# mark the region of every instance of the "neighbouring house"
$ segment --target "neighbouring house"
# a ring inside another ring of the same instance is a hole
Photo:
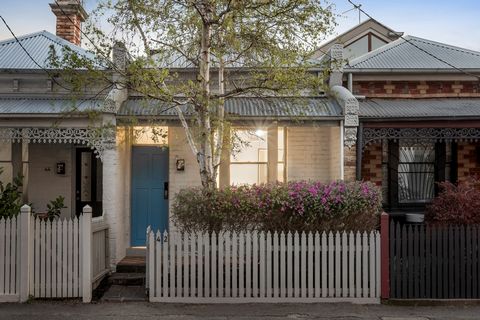
[[[320,58],[324,55],[323,51],[334,43],[342,43],[345,47],[345,65],[343,69],[342,83],[359,101],[359,123],[356,147],[345,151],[345,179],[370,180],[383,189],[385,208],[401,217],[413,213],[423,214],[425,207],[438,193],[438,182],[447,181],[458,182],[480,173],[480,121],[480,52],[457,47],[396,32],[374,20],[370,19],[326,44],[317,54]]]
[[[4,168],[2,179],[9,182],[16,175],[23,175],[23,201],[31,204],[36,212],[45,211],[47,203],[60,195],[65,197],[66,208],[61,211],[64,218],[78,215],[87,203],[93,208],[93,216],[102,218],[109,226],[109,248],[112,268],[135,247],[144,246],[147,225],[162,229],[175,228],[170,222],[169,208],[176,193],[182,188],[201,185],[196,160],[189,147],[182,127],[173,109],[159,113],[158,108],[142,97],[122,89],[107,90],[99,95],[102,83],[88,83],[82,94],[73,98],[56,70],[48,69],[47,58],[52,49],[60,56],[64,46],[80,55],[87,56],[91,54],[80,47],[80,23],[86,18],[80,2],[58,1],[51,9],[57,16],[57,35],[43,31],[0,42],[0,166]],[[228,117],[237,133],[250,143],[235,156],[226,155],[220,169],[219,185],[300,180],[316,180],[329,181],[344,178],[343,153],[345,144],[353,145],[356,137],[358,102],[338,81],[341,67],[333,66],[331,93],[301,99],[241,97],[226,100]],[[112,61],[119,70],[124,67],[128,57],[122,46],[116,46],[112,53]],[[333,56],[342,58],[343,49],[334,45],[330,50]],[[112,125],[110,130],[97,130],[105,124]],[[188,76],[191,70],[183,68],[179,72]],[[68,12],[71,19],[64,19],[62,12]],[[163,132],[160,138],[153,132]],[[311,70],[318,73],[324,70]]]

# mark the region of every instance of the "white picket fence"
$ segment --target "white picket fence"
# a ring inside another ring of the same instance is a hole
[[[108,272],[108,257],[106,248],[108,227],[100,221],[95,221],[92,228],[92,215],[91,208],[86,205],[81,216],[77,218],[61,219],[51,221],[32,217],[30,207],[23,206],[20,215],[14,218],[0,220],[0,301],[27,301],[30,295],[35,298],[69,298],[82,297],[84,302],[90,302],[92,293],[92,283],[98,283],[99,279]]]
[[[18,280],[20,279],[16,275],[18,264],[20,257],[18,253],[20,252],[20,241],[18,241],[19,235],[17,235],[17,221],[16,217],[11,219],[0,219],[0,301],[4,301],[9,302],[18,301],[19,294],[18,291],[19,285]]]
[[[348,301],[356,303],[378,303],[380,299],[380,236],[379,232],[363,233],[294,233],[222,233],[218,235],[167,233],[154,232],[149,229],[147,233],[147,285],[151,302],[212,303],[292,302],[331,302]]]

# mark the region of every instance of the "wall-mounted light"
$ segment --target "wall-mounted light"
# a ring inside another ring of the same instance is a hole
[[[176,159],[176,170],[179,171],[184,171],[185,169],[185,159]]]

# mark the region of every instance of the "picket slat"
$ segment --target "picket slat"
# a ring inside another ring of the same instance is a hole
[[[355,258],[355,250],[354,233],[350,232],[348,237],[349,257],[349,273],[348,271],[349,279],[349,297],[355,297],[355,262],[354,264]]]
[[[252,293],[253,297],[258,297],[258,234],[255,232],[253,232],[252,237],[252,278],[253,276],[252,283]]]
[[[292,233],[288,231],[287,238],[287,287],[288,297],[291,298],[293,297],[293,280],[292,282],[293,272],[292,268],[293,264],[293,257],[292,244],[293,242],[292,237]]]
[[[299,296],[299,290],[300,288],[299,281],[300,269],[299,271],[300,261],[300,256],[299,258],[300,252],[300,248],[299,241],[300,241],[298,232],[295,232],[294,237],[294,265],[293,269],[294,275],[294,297],[298,298]]]
[[[355,251],[356,255],[355,260],[356,258],[356,271],[355,269],[356,281],[355,287],[356,289],[356,297],[361,297],[362,293],[361,281],[362,279],[362,266],[361,262],[362,252],[361,235],[360,232],[357,232],[355,241],[356,243],[356,249]]]
[[[7,293],[5,289],[5,279],[6,255],[5,248],[8,242],[9,242],[9,238],[6,238],[6,220],[4,219],[0,219],[0,257],[3,257],[0,261],[0,295],[6,294]]]
[[[337,231],[335,234],[335,268],[334,266],[335,274],[334,273],[335,281],[335,296],[340,298],[341,294],[341,277],[339,273],[341,269],[341,260],[340,262],[341,256],[341,242],[340,244],[341,238],[340,233]]]
[[[231,252],[232,258],[232,297],[238,297],[238,291],[237,287],[238,281],[237,283],[238,269],[238,237],[236,232],[233,232],[232,237],[232,254]]]
[[[79,244],[81,240],[80,238],[81,236],[79,225],[79,220],[75,217],[73,222],[74,232],[74,244],[73,242],[74,248],[73,252],[74,260],[74,296],[79,297],[81,296],[80,282],[80,260],[81,262],[80,253],[80,249]],[[102,251],[102,256],[105,257],[106,253],[105,251]],[[102,241],[106,240],[103,237]]]
[[[210,238],[208,233],[206,233],[202,236],[204,237],[203,241],[205,248],[204,252],[205,252],[204,260],[205,264],[205,279],[204,284],[205,290],[204,297],[210,297]]]
[[[267,247],[266,260],[266,265],[267,271],[266,275],[267,281],[266,285],[267,287],[267,298],[271,298],[272,296],[272,274],[270,270],[272,270],[272,253],[273,255],[272,248],[272,236],[270,232],[268,232],[266,238],[267,238],[267,242],[266,247]]]
[[[51,297],[51,222],[47,222],[46,225],[46,249],[45,253],[46,259],[46,292],[45,297],[48,297],[47,298]]]
[[[189,258],[190,260],[189,249],[189,239],[188,233],[183,233],[183,242],[176,244],[177,248],[177,261],[181,261],[177,268],[179,272],[176,274],[177,280],[176,279],[178,288],[180,288],[180,284],[182,284],[182,293],[176,295],[186,297],[192,296],[190,294],[189,277],[190,263]],[[183,264],[182,261],[182,249],[183,251]],[[183,283],[182,280],[182,270],[183,272]],[[182,247],[183,244],[183,249]]]
[[[204,277],[203,272],[203,256],[204,258],[203,251],[203,236],[200,232],[195,236],[197,237],[198,247],[198,260],[197,258],[198,264],[198,269],[197,267],[198,273],[197,296],[200,297],[204,297],[203,292],[203,281]]]
[[[366,232],[364,232],[362,236],[362,269],[363,279],[362,283],[363,293],[363,297],[368,297],[368,289],[369,283],[368,279],[369,271],[368,264],[369,266],[368,259],[368,252],[369,248],[368,243],[368,237]]]
[[[35,262],[34,266],[35,264],[34,271],[35,269],[34,280],[34,296],[36,297],[40,297],[40,257],[41,253],[40,248],[40,219],[36,218],[35,221],[35,240],[34,238],[35,244],[34,250]],[[62,297],[61,292],[59,294],[61,298]]]
[[[13,294],[12,295],[16,293],[16,275],[17,253],[17,225],[16,227],[17,219],[12,217],[11,222],[11,245],[10,274],[10,294]]]
[[[211,258],[212,256],[211,263],[211,283],[212,281],[211,288],[211,293],[213,298],[218,296],[217,295],[217,235],[216,233],[212,233],[211,246]]]
[[[251,296],[251,288],[252,284],[251,271],[252,258],[251,251],[251,246],[252,242],[251,237],[251,233],[247,231],[246,236],[246,255],[245,259],[246,265],[246,277],[245,284],[246,288],[245,293],[246,291],[246,297],[250,298]]]
[[[328,293],[327,274],[328,274],[327,263],[327,236],[325,232],[322,232],[321,239],[321,284],[322,288],[321,290],[322,296],[323,298],[327,297]]]
[[[320,249],[321,251],[320,242],[320,235],[317,231],[315,234],[315,274],[314,272],[315,280],[315,298],[320,298],[321,293],[320,268],[321,259],[320,258]]]
[[[342,248],[342,287],[341,291],[344,298],[348,296],[348,284],[347,286],[348,280],[348,268],[347,270],[348,265],[347,263],[348,259],[347,234],[348,233],[344,232],[343,231],[342,236],[341,244]]]
[[[301,297],[306,297],[307,290],[306,289],[306,275],[307,271],[306,264],[306,257],[307,243],[306,236],[305,232],[302,232],[301,237],[301,244],[300,242],[301,250],[301,265],[299,271],[300,271],[301,281]]]
[[[260,288],[259,297],[264,298],[265,296],[265,277],[267,270],[265,270],[265,233],[261,232],[259,238],[260,236],[259,251],[260,249],[259,259],[260,257],[259,264],[259,270],[260,284]],[[236,281],[236,277],[232,277],[234,284]],[[236,267],[234,264],[234,268]]]
[[[284,298],[287,297],[286,270],[286,237],[284,232],[281,232],[280,237],[280,269],[281,267],[280,274],[280,297]],[[269,269],[268,269],[264,272],[269,273]]]
[[[231,277],[230,279],[231,273],[231,240],[230,233],[226,231],[225,236],[225,259],[224,257],[225,263],[224,262],[225,268],[225,297],[230,297],[231,295]]]
[[[273,296],[275,297],[279,297],[279,273],[280,269],[279,264],[279,245],[278,243],[279,239],[278,234],[276,231],[273,235]]]
[[[335,293],[334,288],[334,277],[335,273],[334,266],[334,236],[332,232],[329,232],[328,237],[328,267],[327,271],[328,277],[328,296],[334,296]]]
[[[239,265],[239,297],[242,298],[245,296],[244,286],[245,284],[244,275],[245,257],[244,253],[245,243],[245,237],[243,232],[242,231],[239,235],[239,259],[238,257]]]
[[[223,275],[224,259],[224,233],[220,233],[218,236],[218,248],[217,246],[218,254],[218,266],[217,281],[218,285],[217,289],[218,293],[218,297],[224,297],[224,279]]]
[[[308,286],[307,284],[308,290],[308,295],[309,299],[314,297],[313,292],[314,294],[314,280],[313,259],[313,254],[314,250],[313,243],[313,234],[309,232],[308,237],[308,263],[307,272],[306,270],[308,277]]]
[[[197,294],[197,287],[196,283],[197,279],[197,273],[196,269],[197,261],[196,257],[197,253],[196,251],[197,237],[195,233],[191,233],[190,236],[190,291],[190,297],[195,297]],[[188,289],[187,291],[187,296],[188,294]]]

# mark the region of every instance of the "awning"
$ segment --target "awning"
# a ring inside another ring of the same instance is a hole
[[[324,118],[333,119],[339,119],[343,117],[342,109],[338,103],[334,100],[326,97],[310,98],[271,98],[249,97],[241,97],[227,99],[225,105],[227,116],[234,118],[284,118],[288,119],[295,118],[303,118],[320,119]],[[120,109],[118,114],[122,116],[151,116],[168,118],[177,116],[174,105],[152,100],[138,99],[129,99]],[[187,115],[192,112],[192,106],[183,106],[182,109]]]
[[[447,120],[480,118],[480,99],[476,98],[446,98],[442,99],[373,99],[359,100],[359,115],[361,119],[368,120],[414,120],[421,119],[430,120],[443,119]]]
[[[99,100],[81,99],[77,100],[73,99],[64,99],[48,98],[44,99],[40,98],[0,98],[0,115],[33,115],[31,116],[39,115],[77,115],[94,111],[100,111],[103,101]]]

